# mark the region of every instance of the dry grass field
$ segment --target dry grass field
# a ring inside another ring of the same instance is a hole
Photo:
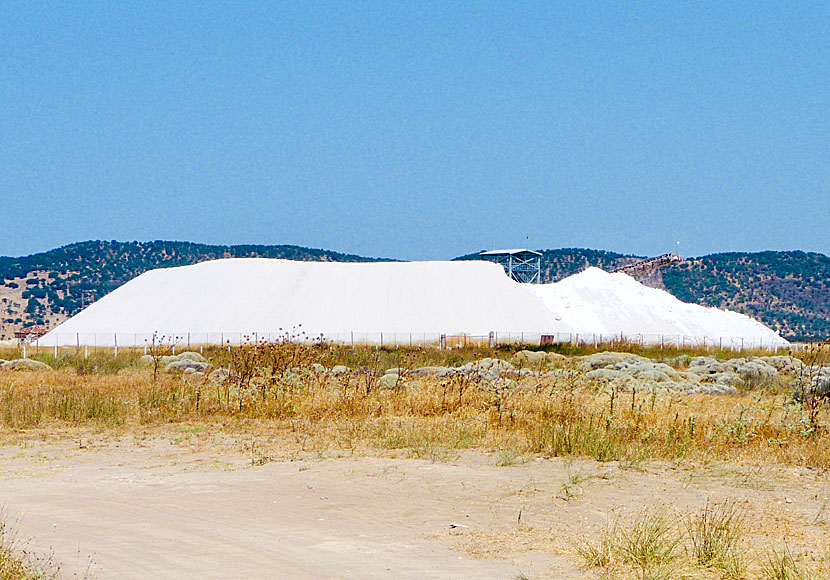
[[[214,367],[228,372],[155,373],[152,364],[140,364],[138,352],[37,356],[55,369],[41,372],[0,370],[0,436],[5,500],[12,516],[22,515],[20,535],[29,534],[39,550],[53,550],[64,572],[94,577],[143,577],[114,567],[104,548],[113,541],[89,532],[100,562],[67,565],[65,541],[40,537],[48,532],[49,501],[38,501],[23,492],[35,485],[49,498],[68,482],[56,474],[72,474],[86,489],[101,484],[86,468],[124,470],[136,482],[152,471],[166,474],[144,500],[179,503],[174,489],[163,487],[183,476],[202,478],[214,472],[216,493],[228,470],[243,479],[225,482],[256,497],[252,475],[311,479],[297,488],[328,488],[325,497],[348,497],[349,508],[329,515],[362,537],[387,533],[377,546],[394,577],[787,579],[830,578],[829,409],[820,398],[809,408],[793,394],[795,375],[772,382],[743,384],[735,395],[688,394],[663,389],[628,388],[587,378],[577,363],[591,348],[564,352],[567,357],[525,367],[510,380],[490,380],[475,371],[438,376],[411,372],[423,366],[457,366],[491,356],[514,361],[512,351],[309,347],[291,343],[204,350]],[[294,563],[295,577],[377,577],[376,570],[358,559],[348,575],[334,567],[314,569],[300,555],[304,544],[299,539],[292,552],[267,554],[272,567]],[[21,551],[0,550],[0,579],[37,577],[18,557]],[[682,367],[685,358],[704,353],[617,346]],[[289,513],[292,530],[310,526],[322,517],[318,500]],[[189,499],[193,510],[210,510],[211,517],[230,517],[234,509]],[[308,546],[328,545],[322,539],[346,531],[315,530]],[[155,577],[183,577],[175,562],[156,571]],[[289,503],[308,501],[281,489],[266,492]],[[400,554],[390,547],[390,537],[411,542]],[[382,379],[385,369],[400,368],[394,384]],[[164,524],[143,530],[150,537],[165,534]],[[34,522],[27,528],[25,515],[14,510],[27,506]],[[748,355],[728,351],[707,353],[722,358]],[[254,563],[247,577],[268,577]],[[826,364],[827,352],[816,352],[815,364]],[[251,527],[268,511],[249,514]],[[88,503],[113,491],[105,485]],[[136,543],[136,555],[155,548]],[[13,359],[14,352],[0,352],[0,358]]]

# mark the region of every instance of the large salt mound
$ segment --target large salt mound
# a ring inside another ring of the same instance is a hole
[[[190,266],[149,271],[123,285],[40,339],[40,345],[113,344],[117,332],[119,345],[141,345],[153,331],[182,337],[191,332],[193,340],[217,343],[227,339],[238,340],[240,334],[277,335],[278,331],[300,326],[311,338],[320,334],[347,341],[353,332],[356,340],[377,341],[384,332],[388,341],[395,333],[435,339],[441,333],[486,335],[491,331],[521,330],[539,333],[551,328],[552,318],[542,303],[530,295],[525,288],[506,277],[501,266],[486,262],[413,262],[351,263],[305,262],[257,258],[215,260]]]
[[[684,342],[691,344],[729,345],[764,346],[787,345],[786,341],[762,323],[742,314],[683,302],[665,291],[648,287],[621,273],[609,273],[597,268],[590,268],[557,283],[527,286],[531,291],[542,299],[551,312],[559,327],[564,326],[591,340],[595,334],[604,338],[622,333],[626,338],[641,338],[646,342]]]
[[[678,342],[734,345],[746,341],[747,346],[787,344],[779,336],[759,322],[740,314],[681,302],[667,292],[646,287],[624,274],[609,274],[594,267],[554,284],[524,285],[513,282],[498,265],[480,261],[445,262],[321,263],[254,258],[218,260],[190,266],[150,271],[121,286],[39,340],[41,345],[99,344],[141,345],[154,332],[183,337],[189,334],[194,342],[238,341],[242,335],[275,336],[300,325],[310,338],[322,334],[331,339],[363,341],[396,340],[419,339],[436,340],[439,334],[469,334],[483,336],[494,330],[502,339],[506,333],[523,333],[526,340],[538,340],[540,334],[556,334],[564,341],[577,335],[588,340],[620,335],[649,342]]]

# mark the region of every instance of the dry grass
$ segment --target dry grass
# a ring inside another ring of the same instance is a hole
[[[523,377],[516,386],[497,386],[473,377],[410,378],[394,390],[377,388],[378,372],[393,365],[404,368],[439,362],[449,364],[448,355],[429,351],[316,348],[284,364],[272,357],[262,371],[242,380],[209,381],[164,374],[154,383],[151,369],[135,366],[136,353],[122,353],[118,358],[56,359],[56,371],[43,373],[0,371],[0,426],[7,434],[22,430],[80,427],[125,430],[179,422],[265,427],[292,440],[305,451],[380,449],[401,451],[416,457],[449,458],[457,449],[474,448],[497,450],[512,458],[528,455],[591,457],[600,461],[640,462],[651,459],[797,465],[830,469],[830,450],[821,436],[827,432],[828,416],[826,407],[819,413],[820,432],[805,429],[801,410],[788,392],[748,391],[734,396],[629,392],[621,405],[618,394],[572,370],[551,378]],[[307,366],[318,361],[323,364],[348,363],[363,370],[346,376],[317,375]],[[232,355],[221,349],[208,353],[216,364],[234,364]],[[495,353],[480,349],[453,354],[463,360]]]
[[[689,540],[689,553],[694,563],[705,568],[716,568],[722,570],[730,577],[739,577],[743,573],[744,567],[739,544],[745,527],[744,514],[733,501],[711,505],[708,500],[701,513],[691,515],[686,521],[686,530]]]
[[[686,356],[690,357],[705,356],[713,356],[722,360],[740,357],[759,356],[766,356],[772,354],[787,354],[787,350],[783,348],[779,349],[774,353],[767,349],[738,349],[722,348],[715,346],[683,346],[671,344],[642,344],[628,340],[614,340],[616,341],[593,344],[589,342],[569,343],[562,343],[543,348],[547,350],[568,356],[583,356],[605,351],[630,353],[653,359],[667,359]]]
[[[783,548],[770,550],[760,570],[760,580],[819,580],[824,576],[819,576],[819,572],[807,568],[804,564],[799,562],[786,544]]]
[[[809,563],[794,555],[786,545],[781,549],[773,547],[758,553],[748,551],[744,541],[743,512],[730,502],[710,505],[708,501],[701,512],[683,515],[666,508],[644,509],[627,521],[620,519],[606,529],[595,542],[581,541],[575,545],[576,551],[588,567],[599,571],[599,577],[608,580],[635,578],[639,580],[677,579],[760,580],[817,580],[830,571],[824,562]]]
[[[830,449],[826,439],[830,417],[827,406],[817,407],[813,426],[786,384],[744,389],[737,395],[683,395],[667,391],[624,391],[588,379],[572,364],[552,375],[525,375],[512,382],[489,382],[473,374],[455,374],[444,378],[414,377],[405,371],[420,366],[455,366],[486,357],[510,358],[511,351],[474,348],[443,351],[436,350],[248,345],[247,349],[205,349],[214,366],[231,369],[225,379],[162,373],[154,380],[153,368],[138,365],[139,352],[122,349],[117,358],[106,352],[55,357],[43,352],[38,357],[55,368],[51,372],[0,371],[0,442],[36,437],[62,438],[93,429],[105,435],[177,430],[174,444],[212,436],[218,429],[250,438],[252,461],[263,463],[289,453],[379,453],[441,461],[454,459],[462,449],[497,450],[495,464],[509,468],[537,456],[588,457],[602,462],[619,461],[621,469],[645,465],[653,459],[699,466],[721,462],[739,466],[784,465],[830,470]],[[829,571],[827,563],[812,565],[785,546],[758,553],[747,550],[743,537],[745,518],[733,503],[707,504],[698,513],[682,514],[661,510],[641,512],[628,521],[619,520],[594,542],[584,542],[576,548],[586,563],[606,580],[689,578],[743,580],[807,580]],[[584,494],[583,484],[592,476],[570,470],[557,496],[570,501]],[[402,381],[391,389],[379,388],[379,377],[390,366],[404,369]],[[341,376],[313,371],[312,364],[344,364],[358,371]],[[663,357],[701,353],[665,349]],[[0,579],[42,576],[0,575]],[[824,521],[823,508],[814,519]]]
[[[13,532],[2,518],[2,513],[0,513],[0,580],[50,580],[59,578],[59,573],[50,562],[40,562],[33,560],[32,556],[17,544]]]
[[[425,347],[363,345],[356,348],[341,344],[325,344],[315,349],[315,358],[323,365],[343,364],[354,369],[376,361],[380,368],[395,367],[408,360],[421,366],[456,366],[486,357],[509,359],[518,351],[524,350],[553,352],[567,356],[583,356],[607,351],[630,353],[657,360],[668,360],[683,357],[710,356],[723,360],[739,357],[762,356],[789,353],[785,348],[773,353],[766,349],[751,349],[735,350],[710,346],[643,345],[626,340],[594,344],[589,342],[565,343],[541,347],[536,344],[501,344],[494,348],[473,344],[446,349]],[[120,347],[118,357],[113,357],[112,348],[88,348],[88,359],[84,358],[84,348],[62,347],[56,359],[52,348],[29,346],[28,356],[52,365],[77,367],[87,360],[90,367],[107,368],[110,372],[133,364],[146,351],[142,348]],[[226,347],[206,345],[192,348],[203,351],[205,356],[220,365],[225,364],[232,358]],[[8,360],[23,357],[22,347],[0,347],[0,359]],[[177,353],[187,349],[180,342],[177,346]],[[824,358],[824,363],[830,363],[830,351]]]

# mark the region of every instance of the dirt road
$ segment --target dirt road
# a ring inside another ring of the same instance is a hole
[[[707,498],[733,497],[753,511],[759,538],[768,529],[786,533],[791,544],[809,546],[830,545],[827,525],[805,525],[818,513],[827,490],[826,476],[786,469],[774,475],[723,466],[716,469],[687,471],[666,466],[635,469],[589,461],[539,460],[499,468],[497,458],[480,453],[466,453],[449,462],[380,458],[323,458],[312,456],[296,461],[270,461],[258,466],[242,454],[216,453],[157,437],[139,441],[129,439],[82,446],[69,443],[31,443],[0,448],[0,498],[7,523],[17,521],[18,537],[31,539],[28,548],[40,554],[53,553],[64,578],[192,578],[232,579],[287,578],[379,578],[446,579],[583,578],[589,576],[573,553],[573,540],[601,529],[617,514],[660,502],[681,510],[699,508]]]

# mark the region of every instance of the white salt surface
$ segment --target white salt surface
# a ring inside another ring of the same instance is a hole
[[[112,292],[40,339],[40,345],[98,344],[142,345],[153,332],[184,337],[190,334],[193,341],[218,343],[228,339],[237,340],[242,334],[264,336],[301,326],[309,337],[322,335],[335,340],[380,341],[382,332],[388,340],[404,342],[407,335],[434,340],[440,334],[526,333],[526,338],[546,334],[579,334],[588,340],[593,335],[642,335],[646,342],[678,340],[715,343],[721,337],[770,345],[787,343],[766,326],[741,314],[684,303],[663,291],[644,286],[624,274],[610,274],[593,267],[552,285],[521,285],[510,280],[499,265],[481,261],[380,263],[301,262],[256,258],[220,260],[147,272]]]
[[[124,335],[119,344],[130,345],[136,340],[130,333],[141,336],[156,331],[169,335],[198,334],[200,342],[206,333],[211,333],[209,342],[220,342],[224,337],[237,341],[239,333],[264,335],[301,326],[310,337],[321,335],[345,339],[355,332],[358,340],[378,340],[381,332],[389,339],[395,334],[436,335],[440,333],[486,335],[491,331],[520,329],[538,333],[550,327],[550,314],[541,302],[507,277],[500,266],[486,262],[407,262],[359,263],[305,262],[256,258],[215,260],[190,266],[154,270],[137,277],[95,303],[42,338],[39,344],[71,344],[95,341],[99,345],[114,343],[113,334]]]
[[[627,337],[643,336],[645,342],[682,342],[699,344],[705,341],[711,345],[721,342],[730,345],[744,341],[749,344],[786,345],[786,341],[763,324],[743,314],[683,302],[667,292],[645,286],[624,273],[609,273],[597,268],[590,268],[556,283],[526,286],[548,307],[559,327],[563,325],[585,337],[596,335],[604,337],[622,333]]]

